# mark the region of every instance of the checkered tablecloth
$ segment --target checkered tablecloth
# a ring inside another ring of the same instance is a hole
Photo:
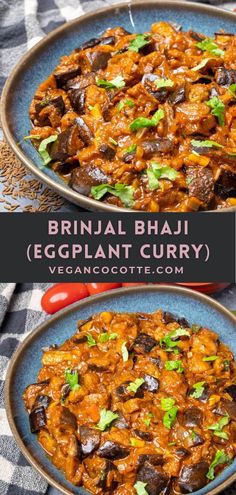
[[[14,351],[19,344],[36,326],[44,321],[48,317],[41,311],[40,301],[43,293],[49,284],[0,284],[0,495],[45,495],[59,495],[58,491],[47,487],[46,483],[36,471],[30,467],[17,447],[11,433],[7,420],[4,405],[3,393],[4,383],[9,362]],[[236,309],[236,286],[233,286],[214,297],[230,309]],[[223,495],[235,495],[236,491],[236,485],[226,491]]]

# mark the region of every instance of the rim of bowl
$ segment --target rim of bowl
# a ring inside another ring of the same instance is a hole
[[[107,13],[130,6],[135,9],[144,6],[155,4],[157,8],[163,6],[161,0],[134,0],[135,3],[125,2],[114,4],[108,7],[104,7],[93,12],[89,12],[71,21],[66,22],[48,34],[21,57],[9,76],[3,88],[1,100],[1,119],[3,131],[7,142],[20,161],[43,183],[47,184],[50,188],[69,201],[81,207],[91,211],[118,212],[140,213],[140,210],[130,209],[107,204],[85,196],[72,190],[67,188],[66,185],[58,183],[46,174],[36,165],[27,156],[20,148],[15,140],[8,121],[8,107],[10,102],[12,91],[17,83],[17,76],[23,71],[28,62],[40,52],[41,48],[45,46],[48,42],[57,38],[65,31],[69,30],[72,26],[79,25],[85,21],[97,16],[98,14]],[[176,0],[168,0],[163,7],[174,7],[178,9],[196,10],[203,13],[221,14],[225,18],[231,19],[236,21],[236,13],[213,6],[201,4],[194,2],[181,1],[177,3]],[[218,210],[208,210],[208,211],[220,213],[234,211],[236,210],[236,205]]]
[[[86,298],[67,307],[61,310],[36,327],[26,338],[20,345],[12,356],[7,372],[4,390],[5,407],[10,428],[17,444],[24,456],[29,462],[51,486],[55,487],[65,495],[74,495],[73,491],[62,486],[52,475],[45,472],[39,461],[29,452],[20,435],[16,426],[12,409],[11,394],[11,384],[15,374],[15,369],[23,351],[31,345],[31,342],[37,339],[38,334],[40,334],[52,324],[65,316],[77,311],[93,302],[101,302],[111,297],[138,292],[169,292],[192,297],[201,302],[212,306],[217,310],[222,313],[236,325],[236,316],[229,310],[220,303],[206,295],[193,290],[179,286],[173,286],[161,284],[159,285],[146,285],[140,286],[119,288]],[[230,486],[236,479],[236,471],[219,485],[213,489],[209,490],[206,495],[216,495],[223,490]],[[84,492],[90,494],[82,487],[80,487]]]

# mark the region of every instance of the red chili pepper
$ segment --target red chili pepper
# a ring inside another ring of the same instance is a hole
[[[121,287],[122,284],[120,283],[88,283],[86,284],[89,294],[89,295],[93,295],[97,294],[110,290],[120,287]]]
[[[85,284],[81,283],[58,283],[49,288],[42,297],[41,304],[44,311],[50,314],[52,314],[69,305],[73,303],[89,296],[88,289]]]
[[[145,283],[122,283],[122,286],[125,287],[131,287],[136,286],[145,285]]]

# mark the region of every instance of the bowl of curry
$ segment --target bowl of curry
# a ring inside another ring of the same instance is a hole
[[[235,136],[236,68],[235,57],[236,37],[233,30],[226,29],[224,16],[235,22],[235,15],[206,6],[169,4],[165,6],[151,1],[149,15],[147,3],[135,2],[130,8],[132,22],[127,30],[127,5],[115,6],[104,10],[104,21],[99,23],[100,31],[95,31],[93,37],[83,40],[65,41],[65,50],[47,69],[43,66],[43,76],[37,73],[37,82],[27,99],[27,133],[20,138],[26,140],[22,146],[26,153],[34,153],[30,148],[35,147],[41,175],[47,174],[58,182],[67,197],[90,209],[117,211],[117,207],[133,211],[160,212],[189,212],[215,210],[219,211],[236,206],[236,155]],[[72,21],[71,28],[82,26],[102,19],[101,14],[93,13],[80,20]],[[48,43],[56,37],[63,47],[63,37],[71,36],[69,24],[49,35]],[[110,20],[112,12],[120,23],[106,25],[106,13]],[[40,44],[33,48],[31,63],[35,64],[36,51],[40,51]],[[5,108],[4,129],[8,127]],[[10,93],[11,78],[5,92]],[[200,13],[207,19],[200,22]],[[207,17],[212,15],[210,28]],[[45,47],[47,39],[40,42]],[[192,13],[191,22],[188,16]]]
[[[18,353],[18,359],[33,352],[33,347],[46,343],[42,350],[38,349],[32,377],[28,367],[23,380],[19,377],[17,399],[19,410],[14,419],[8,411],[11,426],[18,431],[16,438],[19,443],[19,421],[24,423],[23,442],[29,445],[23,451],[31,462],[33,451],[34,464],[47,479],[65,493],[81,493],[125,495],[176,495],[196,492],[200,494],[217,494],[235,478],[236,385],[236,367],[234,358],[235,336],[226,332],[235,329],[235,317],[208,297],[183,288],[162,286],[154,288],[146,287],[120,289],[111,295],[102,295],[91,298],[91,303],[82,302],[52,318],[42,327],[54,327],[53,331],[39,330],[38,338],[34,335],[28,337],[34,344],[23,343],[26,353]],[[12,378],[8,377],[6,393],[12,392]],[[56,333],[62,326],[67,329],[55,340]],[[75,325],[75,317],[86,316]],[[17,373],[12,363],[10,373]],[[75,326],[67,328],[72,319]],[[222,324],[227,326],[217,334]],[[145,302],[139,311],[141,301],[145,298]]]

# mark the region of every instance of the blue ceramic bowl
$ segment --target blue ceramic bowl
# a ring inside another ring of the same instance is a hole
[[[23,453],[28,460],[46,479],[49,483],[68,495],[79,494],[83,495],[87,493],[84,489],[72,485],[65,480],[62,473],[53,466],[37,442],[36,436],[30,433],[28,416],[24,408],[22,397],[23,391],[29,383],[35,382],[41,365],[41,348],[54,343],[60,344],[73,335],[76,329],[77,319],[85,319],[97,312],[110,310],[120,312],[152,312],[158,309],[162,309],[186,318],[191,324],[196,323],[211,328],[219,334],[221,340],[230,346],[236,357],[236,318],[225,308],[209,297],[185,288],[160,285],[161,286],[143,286],[116,290],[86,299],[63,310],[33,331],[21,345],[13,357],[9,368],[6,382],[5,395],[6,407],[9,423],[18,444]],[[236,460],[228,467],[212,482],[204,488],[194,493],[198,495],[215,495],[228,486],[236,479]]]
[[[106,28],[120,25],[132,32],[142,32],[149,29],[152,23],[162,20],[173,22],[182,25],[184,30],[190,29],[202,32],[210,36],[216,31],[223,29],[227,32],[235,32],[236,14],[210,6],[186,2],[168,1],[164,3],[153,0],[137,0],[132,3],[125,3],[111,6],[101,10],[87,14],[58,28],[47,36],[29,51],[20,61],[9,78],[3,91],[2,100],[2,124],[6,139],[19,159],[42,181],[46,183],[57,192],[72,202],[90,210],[117,211],[117,207],[90,199],[74,191],[67,186],[60,177],[47,167],[42,168],[42,163],[40,157],[29,141],[22,142],[23,137],[29,134],[31,126],[28,114],[28,109],[36,89],[41,82],[47,78],[57,65],[61,56],[69,53],[83,42],[102,33]],[[122,208],[123,211],[131,211]]]

